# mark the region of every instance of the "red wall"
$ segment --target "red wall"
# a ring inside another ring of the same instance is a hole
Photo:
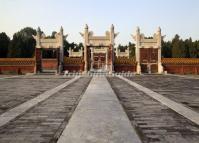
[[[167,73],[178,74],[199,74],[199,65],[187,65],[189,64],[185,65],[177,65],[167,64],[163,64],[164,70],[165,71],[169,72]]]
[[[42,59],[42,69],[49,69],[47,70],[51,69],[56,70],[58,67],[58,63],[57,59]]]
[[[165,71],[169,72],[167,73],[178,74],[199,74],[199,58],[162,58],[162,63]]]
[[[35,68],[35,59],[33,58],[0,58],[0,74],[7,74],[11,73],[12,74],[18,74],[33,73]]]
[[[4,58],[0,59],[0,73],[13,73],[20,74],[29,73],[33,73],[35,69],[35,59],[33,58]],[[177,59],[171,58],[169,59],[162,59],[164,70],[168,72],[168,73],[177,74],[199,74],[199,59]],[[84,71],[84,65],[82,59],[76,58],[67,58],[65,61],[64,66],[64,70],[68,70],[70,72],[80,72]],[[136,64],[127,60],[127,64],[126,61],[125,59],[124,62],[119,63],[115,63],[114,67],[114,71],[117,72],[136,72]],[[57,59],[42,59],[42,65],[44,69],[57,69],[57,65],[58,63]]]
[[[34,73],[34,66],[21,66],[15,65],[17,66],[0,66],[0,74],[8,74],[9,73],[18,74],[33,73]]]

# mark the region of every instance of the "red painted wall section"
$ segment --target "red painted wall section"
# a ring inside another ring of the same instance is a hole
[[[162,60],[162,64],[164,68],[164,71],[167,71],[168,73],[177,74],[199,74],[199,59],[181,58],[163,58]],[[0,74],[5,74],[10,73],[17,74],[34,73],[35,67],[35,58],[3,58],[1,59],[0,60]],[[136,63],[134,59],[121,58],[117,58],[115,59],[114,68],[115,72],[136,72]],[[64,61],[64,70],[68,70],[70,72],[80,72],[84,71],[84,62],[82,58],[70,58],[66,57]],[[57,69],[57,63],[58,65],[57,59],[42,59],[42,65],[44,69]]]
[[[30,73],[34,73],[35,65],[35,59],[33,58],[1,58],[0,61],[0,74],[21,74]]]
[[[134,58],[120,57],[115,57],[114,67],[114,71],[117,72],[136,72],[136,63]]]
[[[199,58],[162,58],[162,64],[164,68],[164,71],[167,71],[168,73],[177,74],[199,74]]]
[[[83,72],[84,70],[84,62],[82,58],[73,58],[65,57],[64,60],[64,70],[66,70],[70,72]]]
[[[114,71],[117,72],[136,72],[136,65],[115,65],[114,67]]]
[[[42,59],[42,69],[51,70],[56,70],[58,67],[58,60],[56,59]]]

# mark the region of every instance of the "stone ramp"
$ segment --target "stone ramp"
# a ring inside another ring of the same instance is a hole
[[[93,77],[93,78],[88,87],[73,115],[58,141],[58,143],[141,143],[141,142],[130,122],[111,87],[106,78],[107,77]]]

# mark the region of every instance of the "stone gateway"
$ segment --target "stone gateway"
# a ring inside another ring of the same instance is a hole
[[[93,71],[103,71],[111,73],[114,71],[114,48],[115,43],[114,40],[118,34],[114,32],[114,25],[111,26],[110,31],[107,31],[105,35],[106,36],[94,36],[93,32],[88,30],[90,29],[89,28],[87,24],[85,27],[84,33],[80,33],[84,40],[84,72]]]

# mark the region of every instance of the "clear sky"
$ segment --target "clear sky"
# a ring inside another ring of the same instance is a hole
[[[199,38],[199,0],[0,0],[0,32],[6,32],[11,38],[14,33],[27,26],[35,28],[40,26],[42,31],[44,31],[46,35],[50,35],[54,31],[58,31],[62,25],[65,33],[69,34],[68,40],[71,42],[83,42],[79,32],[83,32],[85,24],[88,24],[90,29],[97,35],[103,35],[105,31],[110,29],[111,24],[115,24],[115,31],[120,33],[116,39],[116,43],[127,44],[129,41],[134,42],[130,34],[134,33],[137,26],[141,27],[141,31],[147,36],[151,36],[156,30],[159,25],[162,29],[162,33],[166,36],[166,40],[170,40],[175,34],[179,34],[183,39],[191,37],[195,40]]]

